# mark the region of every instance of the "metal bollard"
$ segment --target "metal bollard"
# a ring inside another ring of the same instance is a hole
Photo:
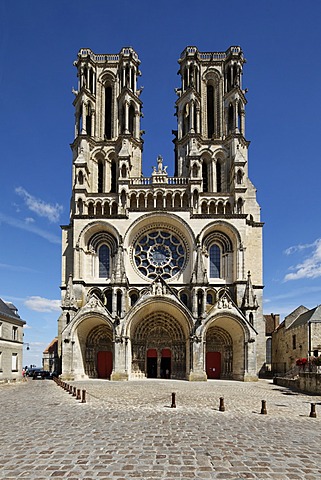
[[[80,400],[81,398],[80,389],[77,389],[76,400]]]
[[[73,390],[73,386],[71,385],[69,385],[69,388],[68,393],[71,394],[72,394]]]
[[[86,403],[86,390],[82,390],[82,396],[81,403]]]
[[[267,414],[266,403],[266,401],[264,400],[262,400],[262,405],[261,412],[259,413],[263,414]]]
[[[175,399],[176,394],[174,393],[172,393],[172,401],[171,408],[176,408],[176,404]]]
[[[314,418],[318,417],[317,416],[316,411],[316,405],[315,403],[311,403],[311,409],[309,417]]]
[[[73,389],[72,396],[76,396],[76,387],[73,387]]]
[[[224,398],[222,397],[220,397],[219,411],[224,412],[225,410],[224,402]]]

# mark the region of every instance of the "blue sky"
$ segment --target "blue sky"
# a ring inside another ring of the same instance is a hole
[[[264,223],[264,312],[285,315],[302,303],[310,309],[321,302],[321,205],[320,198],[321,158],[319,146],[321,123],[319,86],[321,77],[321,2],[317,0],[304,2],[295,0],[203,1],[198,3],[187,0],[158,1],[58,0],[1,0],[0,5],[0,108],[1,114],[0,267],[0,298],[15,303],[22,318],[26,320],[25,341],[30,344],[30,351],[25,350],[24,363],[41,365],[42,351],[56,334],[60,300],[61,240],[60,225],[69,223],[69,204],[71,192],[71,151],[69,145],[73,140],[74,120],[72,87],[77,87],[76,70],[73,63],[80,48],[89,47],[96,53],[118,53],[123,46],[133,46],[140,56],[142,76],[138,86],[144,86],[142,127],[146,132],[143,158],[145,175],[149,175],[159,153],[173,173],[173,148],[171,130],[176,128],[174,88],[179,86],[177,59],[186,45],[196,45],[200,51],[224,51],[231,45],[241,45],[247,60],[244,70],[243,85],[247,89],[246,136],[251,142],[249,153],[250,178],[257,188]]]

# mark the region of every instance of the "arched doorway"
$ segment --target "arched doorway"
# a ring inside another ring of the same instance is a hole
[[[211,326],[208,330],[206,336],[206,372],[208,379],[229,378],[233,378],[233,342],[229,333],[221,327],[215,326]]]
[[[88,376],[92,378],[100,378],[109,379],[113,368],[113,355],[112,332],[111,328],[106,325],[100,325],[95,327],[89,332],[86,343],[85,371]]]
[[[186,379],[186,339],[182,327],[178,321],[170,315],[164,312],[156,312],[151,314],[139,322],[134,328],[132,338],[132,376],[154,378],[169,378]]]

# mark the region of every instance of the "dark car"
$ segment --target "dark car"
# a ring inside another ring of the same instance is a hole
[[[43,380],[47,378],[50,378],[50,372],[46,371],[43,370],[39,368],[40,369],[34,369],[33,375],[32,376],[33,380],[37,380],[38,379]]]

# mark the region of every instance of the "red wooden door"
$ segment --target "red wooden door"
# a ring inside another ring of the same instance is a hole
[[[110,378],[110,376],[112,372],[113,363],[112,358],[112,352],[110,351],[99,351],[97,355],[97,366],[98,378],[106,378],[104,379]]]
[[[221,353],[219,352],[207,352],[206,355],[206,369],[207,377],[210,379],[216,379],[220,378],[221,366]]]

